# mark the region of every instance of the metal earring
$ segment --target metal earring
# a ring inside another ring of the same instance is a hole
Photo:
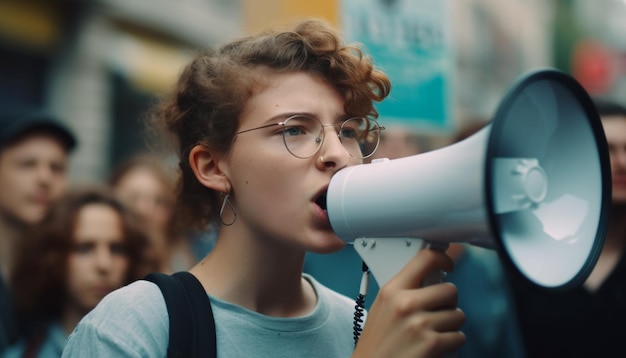
[[[223,199],[221,207],[219,213],[220,220],[223,226],[230,226],[234,224],[236,222],[237,216],[235,209],[229,200],[230,192],[225,192],[227,193],[223,193]],[[223,218],[224,210],[227,205],[233,215],[233,219],[229,223],[225,222]]]

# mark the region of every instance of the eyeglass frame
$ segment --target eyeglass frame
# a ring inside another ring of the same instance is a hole
[[[318,121],[322,127],[320,144],[317,148],[311,155],[304,157],[296,155],[290,150],[284,134],[282,131],[283,143],[288,152],[295,157],[301,159],[307,159],[313,157],[321,148],[325,139],[325,133],[323,129],[324,127],[331,126],[337,128],[337,124],[323,124],[317,117],[301,114],[296,114],[288,117],[284,120],[280,122],[268,124],[253,128],[240,131],[235,133],[235,137],[243,133],[276,126],[284,126],[290,119],[300,117],[306,117]],[[379,125],[377,120],[365,117],[351,117],[343,120],[338,128],[337,135],[338,138],[343,145],[341,133],[341,129],[343,128],[344,124],[353,119],[364,119],[375,124],[379,132],[376,145],[371,153],[366,156],[356,157],[346,148],[351,157],[361,159],[366,159],[373,155],[379,147],[381,138],[380,131],[385,130],[385,127]]]

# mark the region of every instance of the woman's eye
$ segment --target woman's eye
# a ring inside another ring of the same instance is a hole
[[[30,169],[35,168],[37,164],[35,160],[30,158],[29,158],[18,161],[17,164],[18,166],[23,169]]]
[[[304,128],[296,126],[288,126],[290,127],[285,127],[283,130],[283,135],[286,137],[303,135],[306,133],[305,132]]]
[[[350,139],[354,139],[358,137],[357,130],[356,130],[352,128],[343,128],[341,131],[341,137],[343,138]]]
[[[87,242],[88,243],[80,243],[75,245],[74,248],[74,252],[77,253],[82,254],[86,254],[90,252],[93,246],[92,244]]]
[[[127,252],[125,245],[121,244],[112,244],[110,247],[111,253],[117,255],[124,256],[128,253]]]

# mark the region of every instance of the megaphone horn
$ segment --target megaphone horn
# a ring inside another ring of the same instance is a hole
[[[408,157],[391,160],[381,160],[342,169],[331,179],[327,196],[327,209],[332,227],[339,237],[352,244],[371,269],[377,281],[382,285],[400,270],[422,246],[445,246],[452,242],[462,242],[498,250],[507,263],[534,285],[550,290],[563,290],[580,285],[589,275],[599,256],[607,229],[610,201],[610,174],[607,144],[599,117],[589,96],[579,83],[570,76],[553,69],[542,69],[523,75],[513,84],[500,104],[493,120],[476,134],[462,141],[440,149]]]

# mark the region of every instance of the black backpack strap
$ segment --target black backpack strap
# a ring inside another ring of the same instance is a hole
[[[185,291],[183,289],[180,282],[173,277],[167,274],[155,272],[147,275],[144,279],[153,282],[159,286],[165,301],[167,307],[169,318],[169,343],[167,353],[167,357],[174,358],[191,357],[191,352],[193,336],[192,325],[185,323],[190,319],[191,311],[187,300],[184,296]]]
[[[193,275],[187,272],[180,272],[172,275],[161,273],[150,273],[144,279],[153,282],[159,286],[165,300],[169,317],[169,343],[167,353],[169,358],[190,357],[216,357],[216,340],[214,319],[209,298],[201,284]]]
[[[195,328],[194,341],[193,345],[197,353],[197,357],[217,357],[216,344],[216,334],[214,318],[210,300],[204,288],[195,276],[188,272],[183,271],[174,274],[173,276],[180,280],[187,293],[192,309],[192,320]]]

